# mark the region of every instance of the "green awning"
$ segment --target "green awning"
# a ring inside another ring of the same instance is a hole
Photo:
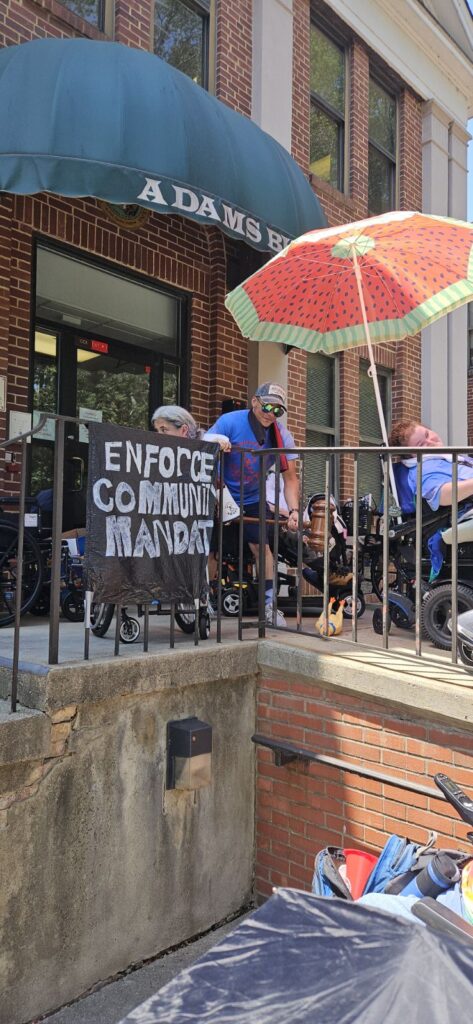
[[[287,240],[326,223],[317,199],[308,181],[287,151],[249,119],[231,110],[184,75],[152,54],[119,44],[78,39],[42,39],[0,50],[0,190],[23,195],[47,191],[69,197],[93,196],[114,204],[137,204],[162,213],[178,213],[206,225],[217,225],[229,235],[262,250],[277,251]]]

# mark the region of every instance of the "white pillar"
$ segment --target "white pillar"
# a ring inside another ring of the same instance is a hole
[[[291,153],[292,123],[293,30],[293,0],[257,0],[253,5],[253,66],[252,89],[252,119]],[[267,380],[275,380],[287,388],[287,357],[281,344],[250,342],[248,346],[248,380],[249,398],[259,384]]]
[[[448,316],[448,444],[461,444],[467,442],[468,430],[467,388],[468,354],[467,304]],[[451,123],[449,131],[449,215],[456,219],[467,220],[467,146],[469,134],[457,124]]]
[[[467,345],[466,306],[436,322],[422,332],[422,420],[438,432],[446,444],[461,444],[467,442]],[[467,134],[461,126],[454,124],[446,113],[432,100],[424,104],[423,131],[423,212],[466,220],[467,179],[466,154]]]

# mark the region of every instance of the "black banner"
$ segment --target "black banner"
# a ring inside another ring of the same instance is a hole
[[[86,566],[87,589],[94,591],[94,600],[125,604],[161,599],[188,601],[203,597],[206,591],[206,567],[215,506],[218,445],[212,443],[99,423],[89,425],[89,459],[87,515]]]

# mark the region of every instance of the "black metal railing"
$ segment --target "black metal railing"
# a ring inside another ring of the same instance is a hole
[[[351,484],[345,498],[352,500],[352,519],[346,551],[346,568],[352,574],[350,586],[343,589],[351,608],[351,630],[339,639],[343,642],[376,646],[359,635],[359,609],[367,566],[377,605],[382,648],[388,651],[391,619],[400,623],[403,614],[414,637],[414,656],[423,656],[422,607],[431,590],[424,549],[428,533],[451,524],[451,554],[443,583],[447,587],[443,623],[446,648],[451,647],[451,663],[457,663],[457,640],[459,566],[458,523],[458,461],[466,450],[455,447],[436,449],[436,456],[447,455],[452,465],[452,503],[437,515],[427,511],[417,500],[415,514],[407,520],[393,501],[390,476],[391,460],[407,454],[416,458],[416,494],[422,494],[422,476],[427,449],[403,452],[399,449],[353,446],[286,449],[258,449],[250,453],[260,459],[258,544],[256,561],[249,568],[245,540],[245,507],[244,450],[240,450],[239,516],[230,527],[219,521],[217,582],[213,589],[216,606],[216,643],[222,643],[222,607],[231,589],[234,609],[237,601],[237,636],[241,641],[246,630],[255,628],[262,639],[268,629],[308,636],[322,645],[329,639],[329,601],[331,594],[330,554],[332,535],[331,481],[337,478],[341,460],[351,467]],[[47,547],[49,602],[48,664],[59,663],[60,608],[65,445],[66,431],[88,421],[47,414],[30,431],[0,444],[3,449],[19,447],[23,470],[15,506],[17,527],[15,560],[11,709],[16,710],[20,652],[25,538],[31,543],[25,531],[25,513],[28,507],[26,461],[28,440],[41,431],[47,420],[55,420],[55,433],[52,525],[49,535],[41,541]],[[308,487],[307,459],[323,459],[323,509],[319,551],[319,612],[325,627],[325,637],[304,628],[304,559],[312,538],[311,524],[304,524]],[[285,581],[292,591],[294,624],[278,625],[277,593],[280,585],[279,554],[281,537],[289,535],[279,500],[282,456],[297,457],[299,469],[299,529],[292,537],[292,561]],[[378,515],[377,526],[373,531],[360,518],[360,466],[364,458],[379,454],[384,508]],[[473,606],[473,559],[460,544],[462,595]],[[265,587],[269,528],[273,554],[273,598],[271,618],[267,620]],[[90,659],[91,607],[93,595],[85,594],[85,603],[83,659]],[[197,601],[187,616],[195,645],[201,637],[201,606]],[[266,503],[266,471],[274,463],[275,510],[269,515]],[[123,609],[116,606],[114,656],[119,656]],[[176,603],[169,601],[169,647],[174,648]],[[149,605],[144,605],[143,651],[149,650]],[[219,503],[222,509],[226,454],[220,454]],[[247,620],[249,588],[256,596],[256,616]],[[234,544],[230,570],[226,549],[227,531],[232,529]],[[7,522],[11,512],[0,513],[0,525]],[[5,495],[0,499],[3,509],[12,503]],[[2,583],[4,596],[9,585],[7,572]]]

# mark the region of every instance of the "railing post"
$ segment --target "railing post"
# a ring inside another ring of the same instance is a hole
[[[22,602],[23,578],[24,531],[26,498],[26,450],[27,438],[21,440],[21,467],[20,498],[18,530],[15,605],[14,628],[14,642],[11,687],[11,712],[17,712],[17,690],[20,648],[20,626]],[[39,572],[42,566],[37,566]]]
[[[325,508],[324,531],[324,564],[323,587],[323,605],[324,627],[325,636],[329,637],[328,624],[329,590],[329,540],[331,532],[330,524],[331,516],[330,483],[330,456],[326,453],[325,460]]]
[[[51,554],[50,614],[49,637],[49,653],[48,658],[49,664],[58,664],[59,642],[60,588],[61,556],[63,504],[65,419],[60,416],[56,421],[56,436],[54,454],[53,501],[53,520]]]
[[[452,665],[457,663],[457,631],[458,609],[458,501],[458,465],[457,456],[455,453],[452,458],[452,512],[451,516],[452,526],[452,591],[451,616],[451,633],[452,637],[451,654]]]
[[[303,526],[304,498],[305,476],[305,463],[304,454],[302,454],[300,479],[299,502],[299,522],[297,552],[297,581],[296,592],[297,596],[296,601],[296,625],[299,632],[302,628],[302,596],[303,578],[302,563],[303,541]]]
[[[265,627],[265,591],[266,569],[265,561],[266,553],[266,531],[267,527],[266,516],[266,456],[262,453],[260,464],[259,495],[259,513],[260,517],[259,526],[258,569],[258,634],[259,638],[264,638],[266,630]],[[276,593],[273,592],[273,608],[277,598]]]
[[[276,454],[275,469],[275,499],[274,512],[273,535],[273,594],[277,596],[278,582],[279,546],[279,522],[280,510],[279,506],[280,498],[280,457]],[[277,606],[275,601],[273,601],[273,614],[272,616],[273,626],[276,626],[277,616]]]
[[[352,585],[352,641],[357,643],[358,629],[358,617],[357,613],[358,601],[358,551],[359,513],[358,490],[358,457],[355,452],[353,463],[353,487],[354,491],[353,502],[353,528],[352,569],[353,574]]]
[[[219,468],[219,491],[218,504],[219,508],[218,523],[218,540],[217,563],[217,643],[221,643],[222,596],[223,547],[223,493],[224,483],[225,455],[223,451],[220,451],[218,464]]]
[[[383,480],[384,502],[384,519],[383,542],[383,590],[382,613],[383,637],[383,648],[387,650],[389,645],[388,637],[389,633],[388,625],[389,605],[388,599],[389,583],[389,577],[388,573],[389,565],[389,502],[390,498],[389,491],[389,460],[386,456],[383,461]]]
[[[238,569],[239,586],[238,625],[238,640],[243,640],[243,560],[244,538],[244,479],[243,475],[244,465],[244,454],[243,449],[240,452],[240,496],[239,500],[240,508],[239,528]]]
[[[418,453],[417,458],[416,483],[416,534],[415,557],[415,634],[416,656],[421,656],[421,632],[422,582],[422,548],[423,544],[422,523],[422,454]]]

